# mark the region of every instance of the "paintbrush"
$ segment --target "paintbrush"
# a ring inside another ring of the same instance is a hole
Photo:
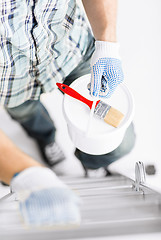
[[[96,103],[95,109],[94,110],[94,114],[101,119],[104,119],[105,122],[110,125],[114,127],[118,127],[120,123],[124,116],[120,111],[114,108],[108,104],[100,100],[99,99]],[[92,107],[93,101],[90,100],[84,97],[76,91],[67,85],[59,83],[56,83],[56,84],[61,91],[74,98],[84,103],[89,106],[90,110]]]

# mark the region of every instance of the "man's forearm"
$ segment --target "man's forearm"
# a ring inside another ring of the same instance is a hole
[[[85,10],[91,26],[95,39],[101,41],[117,42],[116,35],[116,29],[117,9],[117,0],[82,0],[84,7]]]
[[[14,174],[23,170],[29,167],[36,166],[42,166],[37,162],[32,159],[32,158],[28,156],[24,153],[19,150],[0,129],[0,180],[4,181],[6,183],[10,184],[10,182]]]

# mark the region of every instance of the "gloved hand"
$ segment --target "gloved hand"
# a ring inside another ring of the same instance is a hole
[[[35,225],[39,226],[42,225],[49,225],[80,224],[80,218],[79,205],[80,201],[79,197],[74,194],[50,169],[43,167],[30,167],[19,173],[18,176],[14,177],[11,182],[11,190],[16,193],[19,201],[19,205],[20,211],[25,223],[30,226]]]
[[[114,43],[102,41],[96,41],[95,44],[95,50],[92,56],[91,61],[91,74],[90,93],[92,96],[99,97],[104,97],[109,98],[112,94],[118,85],[119,84],[123,81],[123,74],[119,53],[119,45],[118,43]]]

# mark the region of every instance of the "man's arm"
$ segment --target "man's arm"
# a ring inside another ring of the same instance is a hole
[[[0,130],[0,180],[4,181],[5,183],[10,184],[10,182],[15,173],[20,172],[27,168],[35,166],[41,166],[38,162],[34,161],[31,157],[28,156],[17,148],[5,134]]]
[[[96,40],[101,41],[116,42],[116,33],[117,5],[117,0],[82,0],[84,7],[85,10],[91,26],[92,28],[93,33]]]
[[[116,27],[117,5],[117,0],[82,0],[83,4],[93,32],[95,39],[95,50],[91,58],[90,64],[91,68],[91,80],[89,89],[92,96],[102,98],[100,97],[110,98],[119,84],[123,81],[124,78],[121,63],[119,52],[119,45],[116,38]]]

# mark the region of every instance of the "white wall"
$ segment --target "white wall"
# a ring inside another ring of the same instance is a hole
[[[118,15],[118,40],[120,43],[120,49],[123,65],[125,77],[125,81],[134,95],[136,110],[134,120],[137,136],[136,146],[131,156],[135,161],[153,162],[157,165],[161,172],[161,143],[160,139],[161,131],[161,13],[160,15],[161,7],[161,0],[119,0]]]
[[[134,120],[136,125],[136,129],[138,137],[138,148],[141,156],[153,157],[161,160],[161,144],[160,140],[161,128],[161,16],[160,12],[161,8],[161,0],[137,0],[133,1],[123,0],[119,0],[118,21],[118,38],[120,43],[125,77],[125,81],[128,85],[133,93],[135,100],[136,108],[136,112]]]

